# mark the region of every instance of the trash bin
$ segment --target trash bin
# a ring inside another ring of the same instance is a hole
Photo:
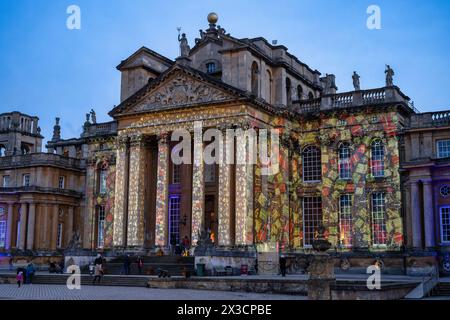
[[[205,272],[205,264],[199,264],[195,265],[197,266],[197,276],[204,276]]]

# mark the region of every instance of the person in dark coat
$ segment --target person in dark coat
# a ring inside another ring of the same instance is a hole
[[[28,284],[32,284],[32,280],[35,273],[35,269],[33,264],[30,262],[27,267],[26,270],[26,283]]]
[[[126,255],[124,259],[124,266],[123,264],[124,269],[124,273],[125,275],[129,275],[130,273],[131,260],[129,255]]]
[[[281,256],[279,260],[281,274],[283,278],[284,277],[286,276],[286,258],[285,256]]]

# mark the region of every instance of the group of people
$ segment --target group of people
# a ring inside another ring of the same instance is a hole
[[[130,273],[132,261],[130,257],[130,255],[126,255],[124,258],[122,274],[129,275]],[[139,274],[141,275],[144,267],[144,263],[142,258],[139,256],[138,256],[135,261],[136,264],[138,269]]]
[[[18,268],[17,271],[16,279],[18,287],[20,288],[22,284],[26,283],[27,284],[32,284],[33,277],[35,273],[35,269],[33,263],[30,262],[27,266],[26,268]]]

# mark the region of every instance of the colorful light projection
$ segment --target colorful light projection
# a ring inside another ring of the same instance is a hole
[[[168,137],[166,133],[159,136],[158,145],[158,157],[157,180],[156,212],[155,237],[155,244],[158,246],[164,246],[167,244],[168,206],[169,198],[168,200],[169,158],[169,152]]]

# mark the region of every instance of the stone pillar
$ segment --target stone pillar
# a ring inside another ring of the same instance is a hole
[[[420,199],[419,186],[419,182],[411,182],[411,218],[413,229],[412,227],[413,247],[416,248],[422,248],[422,231],[421,212]]]
[[[118,137],[116,164],[115,196],[114,211],[113,240],[113,246],[124,246],[125,242],[124,227],[125,227],[128,196],[128,154],[127,137]]]
[[[68,207],[67,220],[67,224],[65,229],[66,231],[66,244],[68,245],[72,239],[73,238],[73,234],[74,216],[74,207],[70,206]]]
[[[27,222],[27,218],[28,204],[24,203],[21,204],[20,213],[20,229],[19,236],[18,249],[23,250],[25,249],[26,236]]]
[[[195,246],[199,239],[199,235],[204,229],[204,170],[203,147],[203,137],[202,128],[198,127],[196,122],[194,132],[193,178],[192,183],[192,212],[191,243]]]
[[[424,210],[424,215],[425,237],[425,248],[431,248],[435,246],[435,228],[434,221],[435,221],[434,217],[433,194],[433,186],[432,181],[423,181],[423,188]]]
[[[253,142],[246,139],[246,136],[239,133],[237,134],[236,153],[236,181],[235,193],[236,205],[235,238],[235,245],[249,245],[253,244],[253,179],[254,171],[251,157],[256,155],[250,148]]]
[[[218,242],[219,246],[226,246],[231,245],[231,208],[230,204],[231,190],[231,167],[230,165],[234,151],[227,147],[229,141],[231,147],[235,146],[233,145],[234,135],[228,142],[226,135],[226,130],[222,131],[224,142],[221,149],[219,168],[219,178],[218,221]]]
[[[32,202],[29,206],[28,225],[27,243],[26,246],[27,250],[33,250],[34,248],[35,225],[36,213],[36,204]]]
[[[158,137],[158,157],[157,164],[158,162],[157,173],[156,208],[155,233],[155,245],[160,246],[166,246],[168,241],[168,206],[169,198],[168,200],[169,168],[169,147],[167,134],[163,134]]]
[[[51,227],[51,238],[50,249],[52,250],[56,250],[57,248],[57,233],[59,216],[58,214],[59,208],[57,204],[55,204],[51,206],[51,218],[52,222]]]
[[[6,238],[5,249],[7,249],[7,250],[11,248],[12,237],[13,219],[13,204],[9,202],[8,207],[7,228]]]
[[[42,232],[40,232],[42,236],[42,241],[41,248],[48,249],[49,249],[49,242],[50,236],[49,237],[50,230],[49,232],[50,216],[49,212],[50,210],[50,206],[48,205],[41,205],[42,221]]]
[[[143,246],[144,244],[145,225],[144,212],[145,190],[145,141],[145,137],[141,135],[131,137],[130,146],[130,158],[128,205],[127,236],[127,246]]]

